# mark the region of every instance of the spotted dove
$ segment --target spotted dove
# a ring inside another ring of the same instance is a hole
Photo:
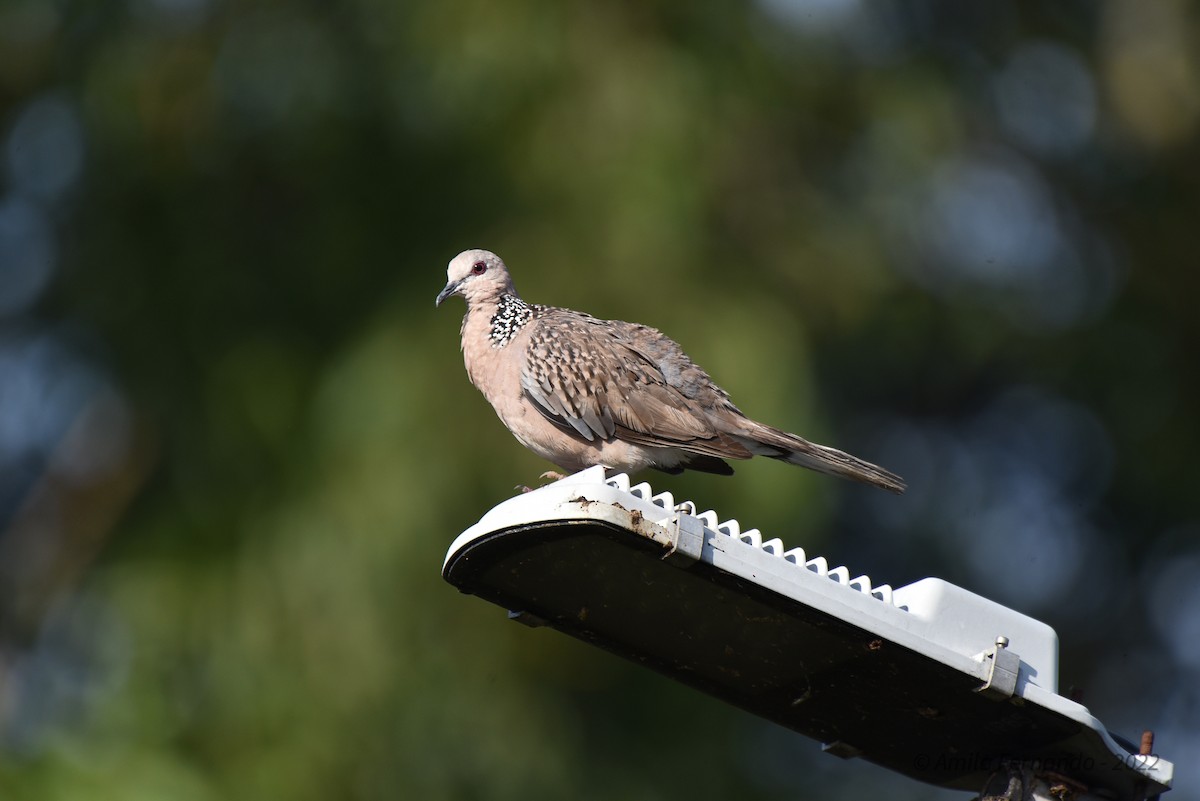
[[[504,262],[490,251],[475,249],[458,254],[447,266],[448,282],[436,299],[437,306],[454,294],[465,298],[467,309],[461,328],[461,345],[468,375],[515,437],[532,452],[571,473],[597,464],[630,472],[649,467],[675,474],[687,469],[726,475],[733,473],[725,459],[748,459],[759,454],[900,493],[906,486],[899,476],[841,451],[817,444],[746,417],[707,373],[691,361],[678,344],[650,326],[603,320],[573,310],[526,303],[518,296]]]

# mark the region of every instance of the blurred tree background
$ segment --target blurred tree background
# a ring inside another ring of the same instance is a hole
[[[1178,762],[1176,800],[1200,796],[1200,530],[1196,509],[1200,263],[1200,11],[1186,0],[1025,3],[774,0],[724,4],[437,0],[283,3],[270,0],[4,0],[0,15],[0,791],[2,799],[752,799],[956,797],[861,763],[823,756],[817,745],[556,634],[506,623],[501,610],[455,592],[439,576],[451,538],[548,466],[515,444],[465,377],[458,351],[459,300],[434,311],[447,260],[467,246],[499,251],[528,299],[656,325],[683,343],[751,415],[885,464],[910,480],[900,499],[770,462],[739,465],[735,478],[648,475],[651,482],[896,586],[935,574],[1048,621],[1062,637],[1062,678],[1108,726],[1130,738],[1154,727],[1160,753]]]

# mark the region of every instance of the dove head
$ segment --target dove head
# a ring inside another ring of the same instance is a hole
[[[447,298],[456,295],[463,296],[469,307],[476,303],[494,300],[505,294],[516,295],[515,290],[504,262],[492,252],[480,249],[473,249],[462,252],[449,262],[447,269],[448,282],[436,299],[436,305],[440,306]]]

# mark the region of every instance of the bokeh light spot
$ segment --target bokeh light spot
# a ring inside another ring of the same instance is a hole
[[[1153,582],[1150,606],[1154,625],[1178,661],[1200,672],[1200,563],[1200,553],[1192,553],[1175,557],[1170,561],[1160,566]]]
[[[83,166],[83,131],[74,109],[63,97],[47,96],[34,101],[21,113],[13,127],[6,144],[6,157],[15,187],[20,191],[48,200],[55,199],[75,183]]]
[[[995,79],[993,86],[1001,121],[1018,140],[1040,154],[1058,156],[1074,152],[1090,141],[1095,125],[1097,112],[1095,87],[1090,72],[1078,55],[1061,45],[1045,42],[1025,44],[1016,50],[1005,67]]]
[[[41,210],[32,204],[16,198],[0,202],[0,318],[24,312],[39,296],[52,275],[56,256],[56,247],[50,226]]]

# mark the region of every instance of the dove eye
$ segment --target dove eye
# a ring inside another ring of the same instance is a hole
[[[487,266],[484,262],[476,262],[473,266],[471,272],[474,275],[481,275],[486,272]]]

